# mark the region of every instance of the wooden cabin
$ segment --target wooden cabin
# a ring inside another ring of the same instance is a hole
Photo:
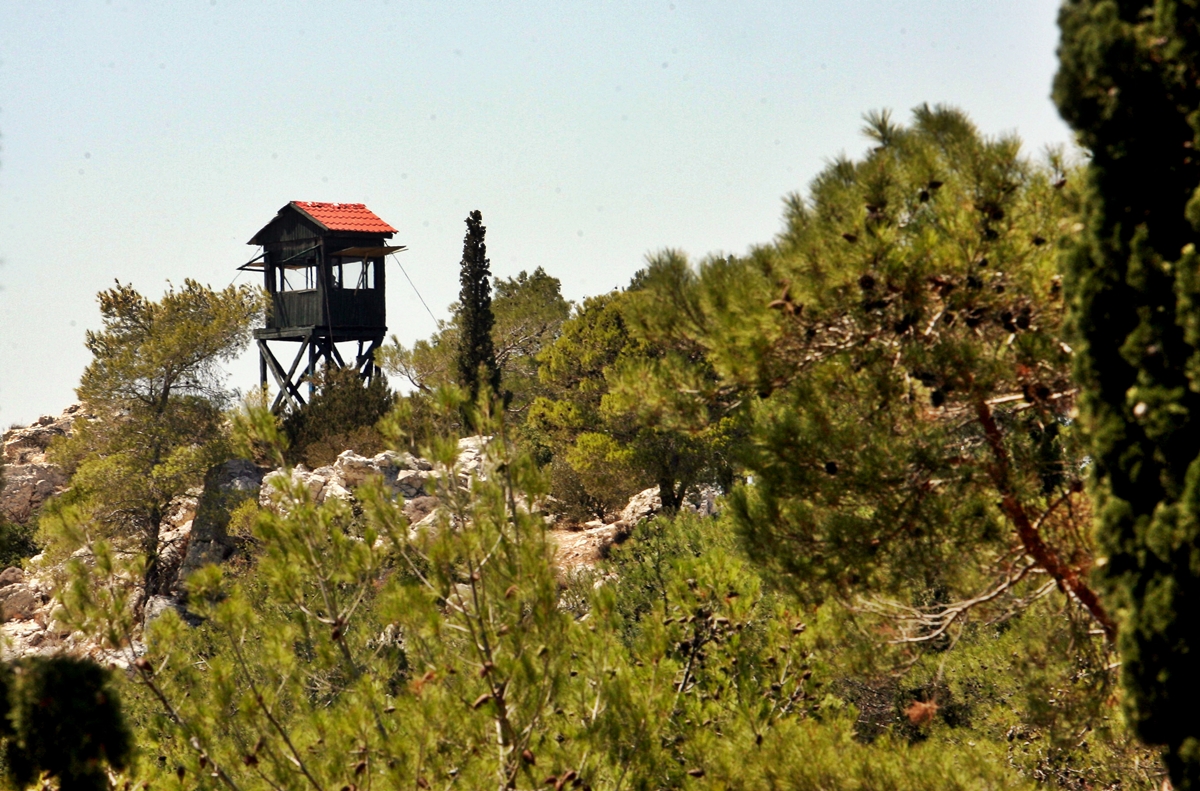
[[[299,384],[307,381],[310,395],[312,379],[323,359],[327,365],[354,366],[366,379],[376,374],[373,355],[386,334],[385,256],[406,248],[388,244],[396,230],[362,204],[292,201],[280,209],[275,217],[248,241],[262,248],[260,255],[240,268],[264,272],[264,285],[272,300],[266,326],[253,332],[260,350],[260,378],[265,387],[270,373],[281,390],[273,406],[299,407],[305,403]],[[285,368],[272,351],[270,342],[299,343],[290,368]],[[344,356],[337,343],[357,343],[357,350]]]

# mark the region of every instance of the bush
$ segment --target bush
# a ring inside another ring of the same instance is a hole
[[[304,407],[289,414],[283,421],[283,427],[289,441],[289,464],[302,462],[313,468],[331,464],[342,451],[352,449],[363,455],[373,455],[383,449],[383,438],[374,426],[391,408],[396,398],[382,376],[376,376],[366,383],[355,369],[332,366],[320,371],[315,382],[316,392]]]
[[[0,568],[19,565],[20,561],[38,553],[38,546],[34,540],[34,534],[36,530],[36,522],[32,520],[25,524],[14,523],[0,518]]]

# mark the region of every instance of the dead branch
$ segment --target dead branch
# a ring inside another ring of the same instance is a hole
[[[1001,495],[1001,508],[1014,525],[1027,554],[1058,583],[1063,590],[1077,600],[1101,626],[1107,639],[1112,640],[1116,634],[1116,626],[1097,595],[1080,575],[1077,569],[1063,562],[1056,551],[1042,537],[1038,525],[1033,522],[1014,492],[1011,479],[1009,455],[1003,441],[1003,436],[986,401],[979,398],[976,402],[976,414],[982,426],[993,457],[993,463],[989,465],[989,473],[996,488]]]
[[[944,635],[948,629],[974,608],[993,601],[1010,591],[1029,574],[1038,572],[1038,564],[1031,562],[1006,575],[1005,579],[990,589],[972,598],[934,607],[914,607],[892,600],[877,598],[864,598],[851,608],[856,611],[878,616],[900,625],[903,636],[887,641],[893,645],[931,642]]]

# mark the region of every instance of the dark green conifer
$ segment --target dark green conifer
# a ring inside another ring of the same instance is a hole
[[[459,384],[469,393],[472,403],[477,397],[481,386],[487,385],[493,393],[499,393],[500,371],[497,364],[492,335],[494,320],[491,304],[490,262],[486,255],[485,232],[481,212],[475,209],[468,216],[460,274],[460,317],[461,331],[457,363]]]
[[[109,787],[103,761],[119,770],[125,768],[130,756],[132,740],[107,671],[92,661],[59,656],[48,658],[32,658],[5,666],[0,673],[0,694],[7,716],[0,718],[0,735],[7,737],[4,755],[8,778],[18,789],[32,785],[42,773],[58,779],[60,791],[100,791]]]
[[[1066,262],[1067,286],[1077,337],[1077,377],[1083,388],[1082,413],[1092,435],[1102,579],[1111,604],[1118,613],[1125,710],[1136,732],[1149,743],[1165,746],[1168,767],[1176,789],[1200,788],[1200,679],[1195,664],[1200,642],[1200,450],[1200,282],[1195,244],[1200,223],[1200,165],[1195,150],[1200,141],[1200,11],[1194,2],[1126,2],[1070,0],[1061,11],[1060,68],[1054,86],[1054,100],[1091,155],[1085,229]]]

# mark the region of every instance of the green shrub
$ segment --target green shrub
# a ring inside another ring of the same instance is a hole
[[[395,399],[383,376],[376,376],[366,383],[355,369],[330,366],[320,372],[315,382],[316,392],[305,406],[288,414],[282,424],[289,441],[289,462],[294,463],[302,462],[313,468],[331,464],[342,451],[351,449],[363,455],[373,455],[383,449],[383,437],[374,426],[393,406]]]

